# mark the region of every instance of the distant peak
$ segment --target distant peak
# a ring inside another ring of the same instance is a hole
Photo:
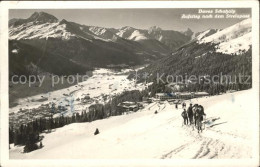
[[[135,29],[133,27],[129,26],[125,26],[120,29],[128,30],[133,29]]]
[[[28,19],[28,20],[33,21],[48,22],[52,23],[53,22],[57,22],[58,20],[56,17],[50,14],[43,12],[34,12]]]
[[[192,31],[190,28],[186,28],[188,29],[184,32],[183,32],[186,36],[190,36],[190,37],[195,33],[193,32]]]
[[[159,27],[157,26],[153,26],[149,28],[149,30],[154,31],[159,31],[163,30]]]
[[[190,32],[193,31],[189,28],[187,28],[186,32]]]
[[[60,24],[64,24],[65,22],[65,24],[69,22],[68,21],[64,19],[63,18],[60,22]]]

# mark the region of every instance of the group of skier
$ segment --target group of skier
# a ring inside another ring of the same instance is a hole
[[[202,132],[201,124],[203,120],[203,116],[207,115],[204,113],[204,109],[202,105],[197,104],[193,105],[191,103],[187,110],[186,112],[186,103],[183,103],[182,105],[184,109],[184,110],[181,115],[183,117],[184,121],[184,125],[190,125],[194,124],[196,127],[196,124],[198,128],[198,132],[200,129]]]

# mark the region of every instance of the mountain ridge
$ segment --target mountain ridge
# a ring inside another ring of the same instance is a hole
[[[54,16],[44,12],[36,12],[26,19],[13,19],[9,20],[9,40],[10,44],[9,51],[9,57],[16,66],[10,66],[10,75],[12,74],[21,73],[30,74],[30,71],[25,69],[31,64],[35,64],[36,62],[34,54],[40,53],[41,55],[43,51],[46,58],[51,55],[55,62],[57,61],[61,61],[61,57],[65,57],[68,61],[64,64],[60,62],[64,69],[64,75],[70,74],[69,68],[65,68],[70,61],[73,64],[79,64],[81,73],[86,67],[86,71],[98,67],[107,68],[121,66],[131,67],[137,65],[146,64],[165,56],[171,54],[171,52],[189,41],[189,37],[180,32],[166,30],[165,35],[177,36],[169,40],[166,36],[160,41],[158,34],[165,32],[159,28],[154,32],[149,34],[147,30],[138,29],[128,26],[123,27],[119,29],[84,25],[63,19],[59,20]],[[62,75],[62,71],[60,69],[54,68],[44,68],[44,72]],[[27,60],[20,64],[15,62],[19,60],[19,56]],[[31,54],[32,47],[34,51]],[[48,59],[46,62],[50,62]]]
[[[83,32],[87,31],[92,33],[93,38],[98,37],[103,40],[107,40],[114,41],[120,37],[129,40],[137,41],[142,40],[146,40],[155,39],[167,46],[172,52],[180,46],[184,44],[191,39],[191,34],[184,33],[172,30],[163,30],[157,26],[153,26],[146,30],[136,28],[128,26],[123,27],[118,29],[113,28],[109,28],[94,26],[88,26],[75,23],[74,26],[77,27],[81,27]],[[15,29],[15,27],[28,23],[33,22],[29,25],[36,24],[46,23],[50,26],[55,26],[49,23],[64,25],[62,24],[74,23],[63,19],[60,21],[54,16],[44,12],[34,12],[29,18],[25,19],[13,19],[9,20],[9,25],[10,29]],[[15,36],[11,33],[9,33],[10,39],[14,39],[18,40],[23,39],[27,39],[26,36],[18,37],[20,36]],[[72,38],[76,35],[72,34],[68,34],[66,37],[61,39],[68,39],[70,35]],[[168,35],[176,38],[169,40]],[[26,29],[26,25],[24,25],[23,30]],[[35,36],[35,38],[42,38],[39,36]],[[54,37],[59,36],[58,34]]]

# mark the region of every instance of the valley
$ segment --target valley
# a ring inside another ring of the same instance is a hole
[[[80,113],[84,110],[88,111],[88,107],[94,104],[106,104],[116,96],[126,91],[137,90],[142,91],[150,85],[149,83],[145,84],[141,83],[140,84],[136,84],[135,80],[127,80],[128,73],[132,69],[126,69],[119,72],[114,72],[113,70],[103,69],[98,69],[93,71],[93,75],[85,81],[79,83],[72,86],[66,85],[69,87],[58,90],[53,91],[49,91],[45,93],[41,93],[36,95],[23,98],[19,98],[14,102],[17,106],[10,107],[9,111],[10,115],[9,119],[11,124],[18,126],[21,124],[30,122],[30,120],[34,120],[43,117],[47,117],[51,116],[51,106],[54,104],[57,108],[61,108],[63,109],[54,113],[53,117],[64,116],[72,116],[73,114]]]

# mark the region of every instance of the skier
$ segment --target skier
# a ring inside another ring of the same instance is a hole
[[[198,104],[196,104],[192,106],[193,120],[196,127],[196,119],[197,121],[196,113],[198,106]]]
[[[192,105],[191,103],[187,111],[190,124],[190,125],[193,124],[193,116]]]
[[[184,125],[188,124],[188,118],[187,113],[185,108],[181,115],[183,117],[184,121]]]
[[[182,107],[185,108],[186,108],[186,104],[187,103],[183,102]]]
[[[198,105],[197,109],[195,111],[196,120],[195,121],[197,125],[198,129],[198,134],[200,130],[202,133],[202,127],[203,115],[207,116],[206,115],[204,112],[204,109],[202,105]]]
[[[178,104],[176,102],[175,108],[178,109]]]

